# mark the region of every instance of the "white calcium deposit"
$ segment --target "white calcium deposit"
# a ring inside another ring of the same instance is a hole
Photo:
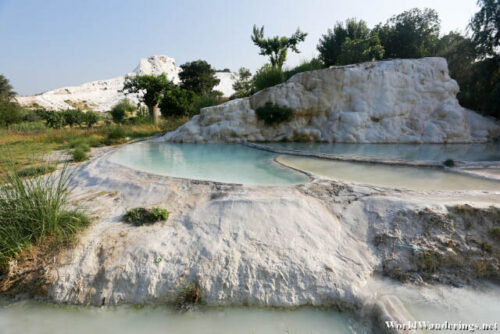
[[[233,100],[217,106],[206,108],[189,122],[175,131],[166,135],[163,140],[179,142],[224,142],[300,140],[351,143],[458,143],[483,142],[500,135],[500,127],[498,123],[460,106],[456,97],[459,90],[457,83],[449,75],[446,60],[442,58],[424,58],[370,62],[356,65],[340,66],[297,74],[284,83],[261,91],[248,98]],[[257,119],[255,110],[267,102],[293,108],[295,113],[291,121],[269,127]]]
[[[41,94],[32,96],[19,96],[16,98],[19,104],[28,107],[41,107],[54,110],[80,108],[86,110],[105,111],[109,111],[111,107],[122,99],[127,98],[134,103],[138,102],[137,96],[133,95],[126,95],[120,92],[123,87],[125,76],[122,76],[110,79],[94,81],[77,86],[65,87],[45,92]],[[179,67],[177,67],[174,59],[166,56],[161,55],[141,59],[138,66],[131,72],[126,75],[139,75],[152,74],[157,75],[165,73],[169,79],[176,83],[179,83],[179,73],[183,70]],[[223,93],[224,96],[231,96],[234,92],[232,86],[236,78],[236,74],[229,72],[217,72],[216,75],[221,81],[215,88]]]

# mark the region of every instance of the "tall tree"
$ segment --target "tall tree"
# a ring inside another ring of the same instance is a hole
[[[153,124],[158,125],[158,106],[162,98],[164,90],[174,84],[168,79],[165,73],[158,75],[145,75],[127,76],[125,79],[124,86],[122,90],[125,94],[138,94],[139,100],[147,105]]]
[[[216,76],[216,71],[212,68],[210,64],[203,60],[199,60],[195,61],[189,62],[180,66],[182,70],[179,75],[181,82],[180,86],[184,89],[190,90],[199,95],[206,94],[210,94],[215,86],[219,84],[220,80]]]
[[[322,36],[317,47],[320,54],[319,58],[326,66],[339,65],[339,57],[342,51],[342,45],[348,37],[350,40],[365,39],[369,38],[370,34],[370,30],[368,27],[366,22],[362,20],[357,20],[354,18],[345,20],[345,24],[341,22],[336,23],[333,29],[328,29],[327,33]]]
[[[382,59],[384,54],[384,49],[381,44],[377,34],[374,34],[373,36],[365,38],[353,39],[347,38],[342,45],[340,54],[338,58],[338,63],[342,65],[359,63],[362,62],[378,60]]]
[[[13,90],[13,89],[8,79],[4,76],[0,74],[0,101],[4,101],[7,102],[11,100],[16,94]]]
[[[500,2],[497,0],[478,0],[477,3],[480,9],[473,17],[469,25],[472,32],[472,39],[475,44],[479,54],[484,57],[491,56],[498,56],[500,51]]]
[[[294,34],[289,37],[281,36],[276,36],[268,38],[264,38],[264,25],[260,29],[254,24],[253,31],[251,38],[255,45],[260,48],[260,55],[269,56],[270,60],[272,66],[281,69],[286,60],[288,49],[290,49],[296,53],[300,53],[297,47],[299,43],[304,41],[307,35],[298,28]]]
[[[235,92],[232,97],[236,98],[240,98],[245,97],[251,95],[253,89],[252,76],[252,75],[249,69],[242,67],[241,67],[238,72],[238,78],[233,84],[233,88]]]
[[[379,24],[374,28],[374,32],[378,33],[381,43],[385,50],[385,58],[419,58],[434,55],[436,50],[439,39],[440,25],[440,20],[436,11],[428,8],[421,10],[417,8],[413,8],[389,19],[385,25]]]

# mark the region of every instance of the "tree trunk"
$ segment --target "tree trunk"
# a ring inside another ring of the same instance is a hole
[[[149,105],[148,107],[150,116],[152,121],[154,125],[158,125],[158,116],[159,118],[158,104],[154,104],[156,105]]]

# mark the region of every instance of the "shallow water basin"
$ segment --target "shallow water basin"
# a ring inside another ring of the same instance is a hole
[[[156,174],[175,177],[231,183],[237,183],[253,185],[287,185],[307,182],[308,178],[303,174],[281,166],[273,161],[275,154],[250,148],[236,144],[191,144],[169,143],[139,143],[126,146],[116,152],[110,157],[110,161],[135,169]]]

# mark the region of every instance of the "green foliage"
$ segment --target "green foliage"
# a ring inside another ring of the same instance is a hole
[[[53,165],[41,165],[37,166],[33,166],[27,167],[16,172],[19,177],[31,177],[43,175],[55,171],[56,167]]]
[[[159,106],[161,111],[162,116],[166,117],[177,116],[190,116],[190,112],[192,104],[196,97],[193,91],[187,90],[180,87],[176,85],[172,85],[171,87],[164,92],[163,98]]]
[[[479,55],[484,57],[493,56],[499,56],[500,48],[500,2],[497,0],[478,0],[477,3],[480,9],[473,17],[469,26],[472,32],[472,39],[477,49]]]
[[[65,124],[65,120],[63,116],[62,112],[53,111],[49,111],[45,114],[45,118],[47,126],[53,128],[60,128],[64,126]]]
[[[220,79],[216,78],[216,71],[212,68],[210,64],[203,60],[199,60],[195,61],[189,62],[179,66],[183,69],[181,73],[180,71],[179,78],[181,81],[180,87],[186,90],[190,90],[198,95],[208,94],[212,92],[213,88],[220,83]]]
[[[0,74],[0,102],[9,102],[16,94],[13,90],[13,89],[8,79],[4,76]]]
[[[379,37],[375,34],[369,37],[357,39],[350,39],[348,36],[342,45],[340,54],[338,58],[338,63],[342,65],[350,64],[354,64],[362,62],[378,60],[382,59],[384,54],[384,49],[380,43]]]
[[[365,21],[361,20],[357,21],[354,17],[346,20],[344,25],[342,22],[337,22],[333,29],[329,29],[326,34],[322,36],[317,47],[319,53],[319,59],[323,62],[325,66],[339,65],[339,57],[342,51],[342,46],[348,37],[350,40],[357,40],[359,39],[364,40],[370,38],[370,31]]]
[[[322,62],[317,58],[313,58],[309,61],[304,61],[299,65],[291,69],[284,72],[285,74],[286,80],[287,80],[294,75],[300,73],[308,71],[318,70],[324,68],[324,66]]]
[[[26,250],[32,245],[38,245],[43,239],[46,247],[48,241],[54,246],[71,241],[75,234],[83,227],[89,224],[89,218],[78,210],[70,208],[69,201],[70,188],[69,183],[71,176],[65,166],[60,172],[40,178],[31,178],[23,179],[12,169],[4,173],[0,180],[0,264],[5,265],[13,257]]]
[[[145,224],[151,224],[159,221],[163,221],[167,219],[169,214],[167,210],[162,208],[154,207],[149,209],[142,207],[131,209],[124,215],[124,221],[132,224],[136,226],[141,226]]]
[[[22,111],[20,107],[15,103],[12,102],[0,101],[0,126],[7,127],[8,127],[12,124],[21,122],[22,118]]]
[[[34,122],[24,122],[12,124],[9,128],[10,132],[23,133],[28,133],[32,134],[37,133],[42,133],[46,131],[47,129],[46,124],[42,121],[38,121]]]
[[[108,129],[107,138],[107,143],[110,144],[117,143],[119,142],[127,136],[127,134],[124,128],[120,126],[115,126]]]
[[[446,159],[443,163],[444,166],[449,167],[454,167],[455,165],[455,161],[452,159]]]
[[[294,113],[294,110],[288,107],[276,105],[268,101],[264,106],[256,109],[256,114],[258,119],[264,121],[265,124],[270,126],[274,125],[291,120]]]
[[[266,64],[260,69],[256,73],[253,78],[253,83],[255,91],[259,91],[266,88],[282,83],[286,80],[285,75],[281,69],[281,68],[276,67]]]
[[[271,66],[280,69],[282,68],[287,56],[288,49],[290,49],[296,53],[300,53],[297,47],[297,45],[305,40],[307,33],[301,32],[299,28],[297,28],[296,32],[289,37],[281,36],[283,37],[277,36],[265,39],[264,36],[264,25],[260,29],[254,24],[252,37],[250,38],[256,46],[260,48],[260,55],[268,56],[270,59]]]
[[[78,162],[84,161],[88,159],[88,157],[86,153],[84,148],[80,146],[79,146],[75,148],[72,153],[73,161]]]
[[[231,98],[241,98],[246,97],[251,95],[253,91],[252,75],[249,69],[241,67],[238,72],[238,78],[233,84],[233,88],[235,92]]]
[[[87,125],[88,128],[92,128],[93,126],[99,122],[99,118],[100,118],[98,113],[91,111],[87,111],[84,116],[84,121]]]
[[[385,50],[385,58],[418,58],[430,56],[435,54],[439,40],[440,24],[439,16],[435,10],[427,8],[421,10],[417,8],[413,8],[389,19],[384,25],[380,24],[375,27],[373,32],[378,34],[382,45]]]
[[[123,89],[121,90],[126,94],[139,94],[141,101],[148,107],[150,116],[154,124],[158,124],[158,106],[163,96],[163,92],[169,87],[174,84],[167,79],[166,73],[158,75],[146,75],[126,76]]]
[[[62,116],[64,120],[64,124],[68,125],[73,128],[73,125],[77,125],[81,126],[84,120],[84,114],[81,110],[75,109],[70,109],[62,111]]]
[[[215,94],[211,93],[213,94],[204,94],[199,96],[195,96],[195,97],[190,107],[190,116],[194,115],[199,114],[202,108],[213,106],[219,104],[221,99],[220,94]]]
[[[128,99],[122,99],[122,100],[113,106],[110,112],[112,118],[115,123],[122,123],[126,117],[129,117],[132,113],[136,111],[137,107],[131,103]]]

